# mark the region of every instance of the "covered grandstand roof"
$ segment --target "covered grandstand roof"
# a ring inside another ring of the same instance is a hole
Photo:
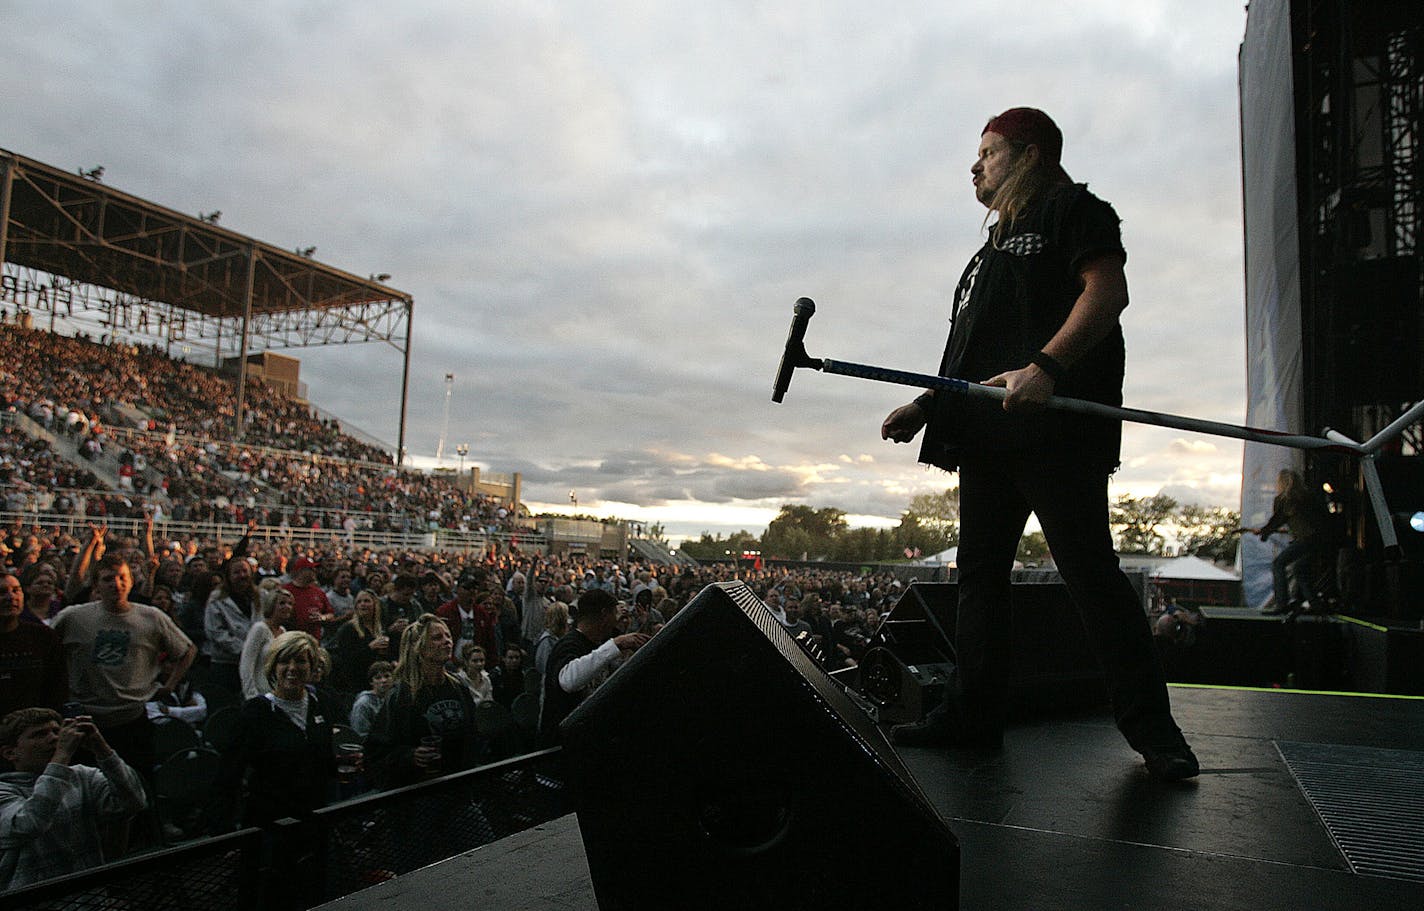
[[[387,286],[375,278],[363,278],[319,262],[296,251],[289,251],[108,187],[92,177],[70,172],[0,149],[0,163],[8,196],[0,229],[0,261],[35,269],[77,284],[110,289],[147,304],[163,304],[195,316],[194,323],[251,316],[250,339],[278,347],[376,340],[395,342],[404,335],[414,298]]]
[[[382,283],[387,276],[360,277],[314,260],[312,250],[289,251],[216,225],[217,215],[186,215],[100,183],[102,168],[76,174],[0,149],[0,298],[37,317],[47,313],[52,331],[58,319],[73,325],[94,324],[111,340],[133,338],[211,348],[217,363],[236,355],[239,365],[234,433],[241,436],[249,353],[261,349],[378,341],[386,342],[404,355],[397,462],[403,461],[413,298]]]

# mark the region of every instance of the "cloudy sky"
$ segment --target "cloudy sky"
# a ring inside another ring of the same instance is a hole
[[[358,274],[385,272],[416,301],[407,445],[415,456],[434,456],[441,432],[446,372],[455,374],[445,464],[461,441],[488,471],[523,473],[526,501],[566,507],[573,490],[582,510],[662,522],[675,534],[761,530],[783,502],[844,508],[858,525],[895,519],[914,494],[946,488],[954,479],[915,465],[915,448],[880,441],[879,422],[914,390],[800,370],[783,405],[768,398],[796,298],[818,302],[806,343],[812,355],[933,373],[943,346],[949,293],[983,236],[968,172],[984,121],[1011,105],[1044,107],[1065,131],[1065,169],[1115,205],[1123,220],[1132,303],[1125,315],[1128,405],[1237,423],[1244,417],[1243,284],[1236,59],[1246,20],[1241,0],[946,2],[595,2],[88,2],[0,0],[0,147],[68,169],[104,165],[106,184],[185,212],[221,210],[223,226],[287,248],[317,245],[317,259]],[[1242,449],[1235,442],[1129,425],[1116,491],[1236,506]],[[297,350],[314,402],[388,442],[397,439],[401,358],[387,345]]]

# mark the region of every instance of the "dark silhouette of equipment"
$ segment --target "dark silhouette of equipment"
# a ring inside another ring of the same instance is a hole
[[[706,588],[569,716],[562,725],[565,758],[595,891],[601,909],[945,909],[958,907],[959,851],[956,840],[871,719],[798,645],[751,590],[741,583],[723,583]]]
[[[854,686],[882,723],[918,720],[957,687],[955,668],[958,593],[956,582],[915,582],[908,588],[874,636]],[[1064,584],[1052,573],[1040,581],[1014,583],[1004,621],[1012,625],[1012,655],[1008,707],[1015,715],[1031,715],[1054,711],[1095,707],[1106,704],[1107,694],[1102,668],[1090,644],[1083,622]]]

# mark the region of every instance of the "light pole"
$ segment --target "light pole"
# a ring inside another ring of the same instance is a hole
[[[447,372],[444,377],[445,390],[443,419],[441,431],[437,447],[436,459],[438,465],[443,458],[444,450],[448,432],[450,405],[455,377],[452,372]]]
[[[460,476],[463,476],[464,468],[464,461],[469,452],[469,448],[468,444],[462,443],[457,445],[456,452],[460,459]]]

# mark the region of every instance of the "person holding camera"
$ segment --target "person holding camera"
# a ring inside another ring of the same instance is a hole
[[[0,892],[70,874],[104,864],[100,823],[134,816],[145,808],[146,796],[140,775],[113,750],[88,715],[65,719],[49,708],[23,708],[0,718],[0,754],[15,770],[0,775]],[[81,750],[95,757],[97,767],[78,764],[74,760]]]

